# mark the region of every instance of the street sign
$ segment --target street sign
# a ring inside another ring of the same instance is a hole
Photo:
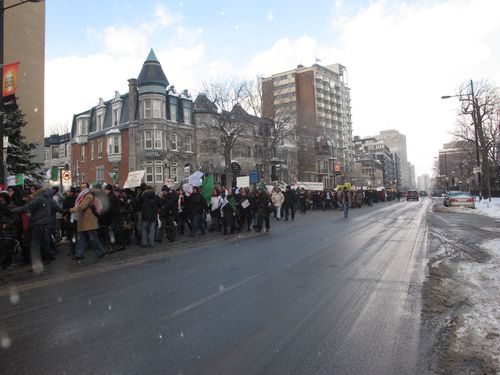
[[[63,171],[62,174],[62,178],[64,181],[68,181],[71,180],[71,172],[69,171]]]
[[[257,171],[251,171],[249,174],[249,181],[251,184],[255,184],[259,182],[259,175]]]

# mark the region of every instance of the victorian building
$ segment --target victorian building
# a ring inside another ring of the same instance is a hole
[[[72,128],[72,169],[74,177],[74,184],[84,181],[113,183],[123,186],[130,171],[145,170],[144,182],[157,187],[162,186],[168,178],[175,182],[182,178],[183,166],[193,166],[197,163],[194,148],[195,132],[193,114],[193,102],[186,90],[179,94],[169,82],[153,50],[151,50],[137,78],[129,79],[129,91],[125,94],[116,93],[111,100],[106,101],[99,99],[98,105],[74,116]]]
[[[71,167],[74,186],[82,181],[124,185],[130,171],[145,171],[143,182],[158,189],[167,182],[179,186],[185,174],[200,170],[205,173],[214,175],[215,182],[226,184],[225,163],[222,151],[224,141],[221,132],[214,125],[221,112],[201,93],[194,102],[186,90],[178,94],[168,80],[153,50],[151,50],[137,78],[129,79],[129,91],[123,95],[117,91],[111,100],[100,99],[97,105],[74,116],[71,133],[72,155]],[[258,178],[263,162],[263,148],[270,121],[249,115],[239,105],[231,110],[244,123],[232,148],[231,157],[232,176],[247,175]]]

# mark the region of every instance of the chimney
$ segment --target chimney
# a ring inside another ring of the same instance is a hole
[[[134,78],[132,78],[128,80],[129,84],[129,123],[131,124],[135,121],[136,117],[137,105],[138,107],[137,80]]]

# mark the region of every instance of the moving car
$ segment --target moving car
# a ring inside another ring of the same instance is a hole
[[[471,208],[475,208],[475,200],[473,196],[469,192],[455,191],[451,191],[446,194],[444,201],[444,205],[447,207],[452,207],[461,206]]]
[[[418,201],[419,200],[419,196],[417,191],[413,190],[409,190],[406,194],[406,197],[407,201],[414,200]]]
[[[420,190],[420,197],[424,197],[428,195],[426,191],[422,190],[421,192]]]

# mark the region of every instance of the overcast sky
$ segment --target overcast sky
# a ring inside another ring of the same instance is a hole
[[[297,64],[312,65],[317,57],[324,66],[337,62],[347,67],[352,103],[353,135],[370,136],[386,129],[396,129],[407,136],[408,160],[415,165],[417,174],[432,173],[433,161],[442,145],[452,139],[449,133],[455,125],[459,103],[456,99],[440,100],[442,95],[455,94],[459,87],[471,79],[500,83],[500,0],[414,0],[410,1],[320,0],[308,2],[283,0],[273,1],[153,1],[51,0],[46,2],[46,101],[45,112],[46,134],[71,122],[73,114],[81,112],[97,104],[99,97],[109,101],[116,90],[123,94],[128,91],[127,79],[137,77],[150,48],[154,49],[168,79],[180,91],[186,88],[195,96],[203,82],[231,76],[254,79],[257,74],[266,76],[294,68]]]

